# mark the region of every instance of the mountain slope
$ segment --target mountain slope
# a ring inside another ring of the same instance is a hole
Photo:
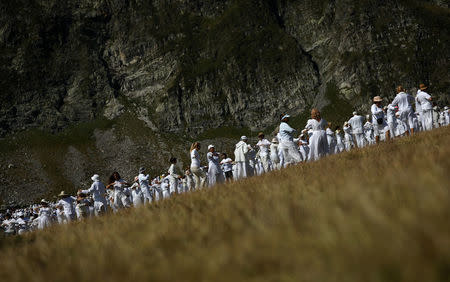
[[[446,281],[450,273],[449,183],[450,149],[444,145],[450,143],[450,128],[442,128],[432,132],[326,158],[320,161],[286,169],[231,184],[187,194],[140,209],[127,211],[66,226],[58,226],[46,231],[2,241],[0,256],[0,278],[5,281],[46,281],[50,280],[84,281],[100,280],[115,281],[133,280],[180,281]]]

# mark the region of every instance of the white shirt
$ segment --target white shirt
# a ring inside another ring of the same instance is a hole
[[[400,113],[401,112],[407,112],[412,110],[411,104],[414,99],[412,96],[404,92],[399,92],[401,93],[398,93],[391,104],[394,106],[398,105]]]
[[[220,163],[222,165],[222,169],[225,173],[226,172],[232,171],[232,159],[230,158],[225,158],[227,159],[223,159]]]
[[[280,135],[281,141],[293,141],[293,134],[297,131],[291,127],[285,122],[281,122],[279,131]]]
[[[171,178],[175,178],[175,179],[180,177],[180,175],[177,168],[175,164],[171,164],[168,171],[169,175]]]
[[[418,90],[416,99],[417,99],[420,105],[422,111],[423,110],[432,110],[431,96],[427,93],[423,91],[419,90]]]
[[[149,174],[145,175],[142,173],[141,172],[138,176],[139,186],[140,186],[142,191],[144,192],[145,190],[150,188],[149,185]]]
[[[199,168],[200,166],[200,161],[199,154],[197,150],[198,149],[194,149],[190,152],[191,162],[191,168],[194,167],[195,167]]]
[[[244,162],[248,160],[247,153],[248,155],[249,150],[249,146],[243,141],[241,141],[236,144],[235,152],[234,150],[235,156],[235,161],[238,162]]]
[[[384,112],[382,108],[377,106],[378,105],[374,104],[371,106],[372,120],[372,124],[377,125],[377,119],[381,119],[384,118]]]
[[[350,119],[348,122],[351,126],[353,134],[362,134],[363,132],[364,120],[365,120],[363,116],[357,115],[356,115],[351,118]]]
[[[257,144],[258,147],[259,145],[260,155],[263,156],[267,156],[269,151],[269,146],[272,144],[266,139],[261,139]]]
[[[315,131],[321,130],[325,130],[327,126],[327,122],[323,119],[322,119],[319,121],[318,121],[315,119],[309,119],[307,122],[305,129],[309,129]]]
[[[75,197],[71,196],[64,198],[59,200],[57,204],[62,206],[65,214],[68,215],[73,215],[75,212],[74,207],[73,205],[76,199]]]
[[[83,193],[87,194],[88,193],[92,195],[95,202],[101,202],[105,201],[105,197],[106,191],[105,185],[102,182],[98,181],[94,181],[90,188],[86,190],[82,190],[82,194]]]

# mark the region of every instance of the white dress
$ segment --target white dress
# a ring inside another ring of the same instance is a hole
[[[208,186],[211,187],[215,185],[217,183],[223,183],[224,181],[223,172],[220,165],[219,161],[219,157],[217,153],[208,152],[207,156],[208,164]]]
[[[354,146],[351,129],[349,126],[345,126],[343,127],[344,135],[344,139],[345,149],[348,151],[350,151],[353,146]]]
[[[52,211],[50,208],[46,207],[42,207],[39,211],[39,218],[38,229],[43,229],[50,226],[51,224],[51,217]]]
[[[280,159],[279,155],[278,144],[276,143],[272,143],[270,146],[270,158],[272,165],[272,169],[280,169]]]
[[[323,118],[319,121],[314,119],[309,119],[305,128],[312,130],[312,134],[309,141],[310,149],[309,160],[317,160],[327,155],[329,148],[327,139],[327,135],[325,129],[327,127],[327,123]]]
[[[334,154],[335,153],[336,143],[337,143],[335,137],[334,132],[329,128],[326,129],[326,130],[328,146],[329,146],[329,152],[330,154]]]

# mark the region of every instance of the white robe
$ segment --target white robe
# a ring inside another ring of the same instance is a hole
[[[311,136],[309,140],[309,145],[310,149],[309,160],[318,160],[322,157],[326,156],[329,152],[328,153],[329,148],[325,129],[328,123],[323,119],[319,121],[313,119],[309,119],[305,128],[313,131]]]
[[[208,185],[209,187],[213,187],[217,183],[223,183],[224,181],[223,172],[220,165],[219,161],[219,157],[217,153],[208,152],[207,156],[208,164]]]

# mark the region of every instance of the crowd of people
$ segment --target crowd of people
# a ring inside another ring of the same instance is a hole
[[[87,189],[78,191],[75,197],[63,191],[58,195],[58,200],[53,202],[43,200],[38,204],[25,208],[10,210],[0,214],[1,226],[6,234],[22,234],[31,230],[42,229],[56,223],[62,224],[123,209],[150,204],[155,201],[222,183],[253,176],[305,162],[314,161],[331,154],[336,154],[356,148],[360,148],[383,141],[404,136],[450,124],[449,107],[445,107],[441,112],[433,105],[432,98],[426,91],[427,87],[422,83],[415,97],[406,93],[402,86],[397,87],[397,95],[392,102],[384,106],[382,97],[374,96],[370,114],[364,117],[355,111],[350,119],[344,123],[342,129],[338,126],[334,127],[323,118],[319,110],[313,109],[304,129],[298,132],[289,125],[289,114],[280,114],[280,124],[274,137],[269,141],[262,132],[258,134],[258,141],[253,147],[246,136],[242,136],[235,146],[233,161],[226,153],[218,153],[214,145],[207,146],[207,166],[202,166],[200,154],[201,144],[197,142],[193,143],[190,149],[191,166],[183,172],[177,167],[177,158],[171,157],[167,173],[153,178],[148,175],[144,167],[140,168],[136,177],[130,183],[123,179],[118,172],[113,172],[105,186],[101,181],[99,175],[92,175],[92,185]]]

